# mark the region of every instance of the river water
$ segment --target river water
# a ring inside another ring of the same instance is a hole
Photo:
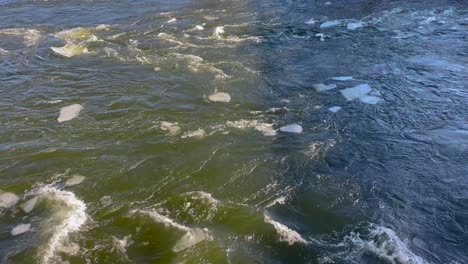
[[[463,0],[415,1],[312,1],[274,0],[242,1],[179,0],[151,1],[76,1],[0,0],[0,257],[3,263],[468,263],[468,41],[468,4]]]

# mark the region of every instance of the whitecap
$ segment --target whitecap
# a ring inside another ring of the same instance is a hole
[[[264,213],[264,221],[269,224],[273,225],[276,231],[279,236],[281,241],[288,243],[290,245],[292,245],[296,243],[303,244],[308,244],[308,240],[307,242],[300,234],[284,225],[274,220],[266,213]]]
[[[54,213],[53,217],[59,221],[58,225],[53,226],[52,234],[46,246],[44,254],[42,258],[42,262],[45,263],[57,262],[58,256],[54,253],[61,247],[63,247],[68,237],[69,233],[78,231],[85,222],[87,218],[86,211],[86,207],[85,203],[77,198],[73,192],[61,190],[50,186],[43,186],[32,194],[39,196],[44,199],[48,199],[59,202],[61,205],[65,205],[65,207]]]
[[[201,31],[205,29],[203,26],[199,25],[195,25],[191,30],[192,31]]]
[[[283,132],[294,133],[302,133],[303,131],[303,127],[296,123],[295,124],[291,124],[284,126],[280,127],[280,129],[279,130]]]
[[[206,132],[202,129],[198,129],[198,130],[188,132],[183,135],[182,138],[193,138],[191,137],[197,138],[201,138],[205,136]]]
[[[331,113],[332,112],[335,113],[341,110],[343,108],[339,106],[335,106],[328,109]]]
[[[177,19],[176,18],[172,18],[170,19],[165,23],[173,23],[177,21]]]
[[[224,27],[222,26],[217,26],[219,27],[215,27],[211,36],[212,38],[221,39],[222,39],[222,34],[225,34]]]
[[[391,263],[407,263],[420,264],[427,263],[426,261],[412,252],[407,246],[396,234],[392,229],[372,224],[369,228],[370,233],[365,235],[353,232],[349,235],[345,237],[345,241],[349,242],[359,250],[357,251],[361,253],[365,252],[370,253],[381,259],[385,260]]]
[[[31,227],[31,224],[27,223],[29,224],[20,224],[13,228],[10,233],[13,237],[14,236],[30,231]]]
[[[317,83],[319,84],[315,84],[311,86],[318,92],[327,91],[333,89],[337,87],[335,84],[331,84],[327,85],[322,83]]]
[[[310,25],[313,25],[317,22],[312,18],[308,20],[304,23]]]
[[[60,114],[57,120],[58,122],[62,122],[69,121],[77,117],[82,109],[83,109],[83,106],[79,104],[74,104],[61,108],[60,113]]]
[[[13,206],[19,201],[19,197],[15,194],[10,192],[5,192],[0,194],[0,208],[9,208]]]
[[[70,58],[77,55],[88,52],[87,47],[82,44],[77,44],[69,43],[62,47],[51,47],[51,50],[58,54],[68,58]]]
[[[177,223],[168,217],[164,216],[160,214],[155,211],[132,211],[137,212],[143,213],[150,216],[154,220],[159,223],[163,224],[167,227],[171,227],[185,232],[185,233],[180,240],[176,242],[172,249],[174,252],[178,252],[184,250],[197,244],[205,240],[210,240],[213,238],[209,234],[207,229],[193,228],[188,227]]]
[[[343,96],[349,101],[359,98],[365,97],[367,95],[371,92],[372,88],[367,84],[363,84],[350,88],[345,89],[340,91]]]
[[[223,102],[227,103],[231,101],[231,97],[228,93],[222,92],[218,92],[213,94],[212,94],[208,96],[208,99],[213,102]]]

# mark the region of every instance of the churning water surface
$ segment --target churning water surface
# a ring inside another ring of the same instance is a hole
[[[322,1],[268,0],[248,1],[172,0],[158,1],[102,0],[78,1],[0,0],[0,256],[2,263],[468,263],[468,3],[462,0],[392,1],[351,0]]]

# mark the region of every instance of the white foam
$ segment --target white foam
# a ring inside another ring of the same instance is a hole
[[[28,213],[32,211],[36,205],[38,201],[38,197],[34,197],[25,202],[20,205],[20,208],[26,213]]]
[[[18,36],[22,36],[27,46],[37,46],[41,36],[39,31],[35,29],[19,28],[5,28],[7,29],[2,29],[0,30],[0,34],[14,35]]]
[[[193,197],[200,198],[206,201],[210,204],[214,206],[219,204],[220,203],[218,199],[213,198],[211,194],[206,192],[200,191],[194,191],[190,192],[187,192],[183,194],[188,195]]]
[[[304,23],[310,25],[313,25],[317,22],[312,18],[308,20]]]
[[[350,30],[355,30],[355,29],[363,27],[363,24],[360,22],[349,22],[347,25],[347,29]]]
[[[176,18],[172,18],[170,19],[165,23],[173,23],[177,21],[177,19]]]
[[[328,109],[331,113],[332,112],[335,113],[341,110],[343,108],[339,106],[335,106]]]
[[[228,121],[226,124],[229,126],[241,129],[252,128],[262,133],[263,135],[268,136],[274,136],[278,133],[277,132],[273,127],[273,125],[271,124],[260,122],[256,120],[247,120],[241,119],[243,120],[233,121]]]
[[[216,27],[213,31],[213,32],[211,36],[213,38],[220,39],[224,38],[222,36],[222,34],[225,34],[224,28],[223,26],[220,26]]]
[[[264,213],[264,221],[269,224],[272,224],[280,238],[280,240],[292,245],[296,243],[304,244],[308,244],[308,240],[307,242],[300,234],[284,225],[278,222],[273,220],[267,213]]]
[[[311,86],[318,92],[327,91],[333,89],[337,87],[335,84],[331,84],[327,85],[322,83],[317,83],[319,84],[315,84]]]
[[[210,101],[215,102],[223,102],[227,103],[231,101],[231,97],[228,93],[222,92],[217,92],[217,93],[209,95],[208,98]]]
[[[57,104],[62,102],[64,101],[59,99],[57,100],[53,100],[46,102],[49,104]]]
[[[70,242],[72,243],[63,244],[59,245],[56,250],[59,252],[61,252],[70,255],[74,255],[78,254],[79,250],[80,250],[80,246],[76,243]]]
[[[361,102],[368,104],[370,104],[374,105],[381,101],[382,99],[376,96],[368,95],[360,98],[359,98]]]
[[[346,81],[353,80],[353,77],[351,76],[339,76],[335,77],[332,77],[333,80],[340,81]]]
[[[285,196],[281,196],[277,198],[268,203],[265,207],[267,208],[275,205],[276,204],[280,204],[282,205],[286,203],[287,199],[287,197]]]
[[[27,223],[29,224],[20,224],[13,228],[10,233],[11,233],[12,236],[14,236],[30,231],[31,227],[31,224]]]
[[[155,221],[163,224],[167,227],[171,227],[185,232],[181,239],[174,245],[172,249],[174,252],[178,252],[184,250],[197,244],[202,241],[206,240],[210,240],[213,238],[209,234],[207,229],[193,228],[193,229],[189,227],[179,224],[175,222],[171,219],[158,213],[155,211],[140,211],[140,212],[148,215]]]
[[[65,205],[65,208],[54,213],[53,217],[60,221],[60,224],[54,226],[52,235],[48,243],[42,258],[42,263],[56,263],[58,258],[55,253],[60,247],[64,246],[64,243],[68,237],[69,233],[78,231],[85,222],[87,218],[86,211],[86,206],[84,202],[76,198],[75,194],[69,191],[60,190],[54,187],[44,186],[33,193],[42,198],[60,202],[60,205]]]
[[[195,31],[201,31],[205,29],[203,26],[199,25],[196,25],[190,30]]]
[[[82,44],[77,44],[69,43],[62,47],[51,47],[51,50],[58,54],[68,58],[81,54],[86,53],[88,52],[87,47]]]
[[[80,175],[74,175],[65,182],[65,186],[69,187],[70,186],[78,185],[79,184],[85,180],[85,177]]]
[[[327,28],[337,26],[341,24],[341,21],[339,20],[335,20],[333,21],[329,21],[325,22],[320,25],[320,28]]]
[[[9,208],[13,206],[19,201],[19,197],[15,194],[10,192],[5,192],[0,194],[0,208]]]
[[[315,37],[319,37],[322,42],[324,41],[326,37],[330,37],[322,33],[317,33],[316,35],[315,33]]]
[[[163,121],[161,123],[161,129],[165,131],[168,131],[170,134],[175,135],[179,132],[181,128],[176,121],[176,123],[174,123]]]
[[[364,97],[370,93],[372,89],[368,84],[363,84],[350,88],[345,89],[340,91],[343,96],[349,101],[360,98]]]
[[[303,127],[298,124],[294,123],[296,124],[290,124],[282,127],[281,126],[279,130],[283,132],[294,133],[302,133],[303,131]]]
[[[426,261],[412,252],[406,245],[396,234],[394,231],[388,228],[376,225],[371,225],[370,229],[370,234],[365,237],[357,233],[352,233],[344,239],[349,241],[361,251],[371,253],[381,259],[394,263],[417,264],[427,263]]]
[[[83,109],[83,106],[79,104],[74,104],[61,108],[60,113],[60,114],[57,120],[58,122],[62,122],[69,121],[77,117],[82,109]]]

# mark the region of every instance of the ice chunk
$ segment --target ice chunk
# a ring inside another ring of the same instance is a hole
[[[345,89],[340,91],[343,96],[349,101],[359,98],[365,97],[365,96],[371,92],[372,88],[367,84],[362,84],[354,87]]]
[[[284,132],[295,133],[302,133],[303,131],[303,127],[298,124],[294,123],[296,124],[291,124],[281,127],[280,126],[280,131]]]
[[[178,123],[174,123],[163,121],[161,123],[161,129],[165,131],[169,131],[170,134],[174,135],[178,133],[182,127],[178,126]]]
[[[341,21],[337,20],[333,20],[335,21],[329,21],[325,22],[320,25],[320,28],[327,28],[337,26],[341,24]]]
[[[339,106],[335,106],[328,109],[328,110],[334,113],[335,113],[341,110],[342,108]]]
[[[332,77],[333,80],[340,81],[346,81],[353,80],[353,77],[351,76],[340,76],[336,77]]]
[[[17,203],[19,199],[19,198],[16,194],[9,192],[0,193],[0,208],[7,208],[11,207]]]
[[[15,236],[29,231],[31,227],[31,224],[19,224],[10,231],[12,232],[10,232],[12,236]]]
[[[382,99],[376,96],[368,95],[363,97],[362,98],[361,96],[360,101],[364,103],[369,104],[375,105],[376,104],[381,100],[382,100]]]
[[[355,29],[363,27],[363,24],[360,22],[351,22],[347,24],[347,29],[350,30],[355,30]]]
[[[38,200],[38,197],[33,197],[35,198],[30,199],[27,201],[21,204],[20,207],[25,213],[28,213],[32,211],[36,205]]]
[[[321,33],[318,33],[314,36],[316,37],[320,37],[320,41],[322,41],[323,42],[327,36],[325,34]]]
[[[192,137],[197,138],[201,138],[205,136],[205,131],[201,129],[200,129],[186,133],[181,137],[184,138],[188,138]]]
[[[81,44],[77,44],[69,43],[62,47],[51,47],[51,50],[58,54],[68,58],[84,53],[88,52],[87,48],[83,45]]]
[[[209,95],[208,99],[213,102],[223,102],[227,103],[230,102],[231,98],[229,94],[227,93],[221,92],[217,92],[217,93],[210,95]]]
[[[77,117],[82,109],[83,109],[83,106],[79,104],[75,104],[71,105],[61,108],[59,117],[58,117],[57,121],[59,122],[63,122],[71,120]]]
[[[176,18],[172,18],[165,23],[173,23],[177,21],[177,19]]]
[[[311,86],[318,92],[326,91],[329,90],[333,89],[337,87],[335,84],[331,84],[327,85],[322,83],[317,83],[319,84],[315,84]]]
[[[160,71],[162,69],[159,67],[155,67],[152,69],[156,72]]]
[[[313,25],[317,22],[312,18],[310,19],[309,20],[305,22],[305,24],[312,25]]]
[[[70,186],[78,185],[79,184],[85,180],[85,177],[80,175],[75,175],[69,179],[65,182],[65,186],[69,187]]]

